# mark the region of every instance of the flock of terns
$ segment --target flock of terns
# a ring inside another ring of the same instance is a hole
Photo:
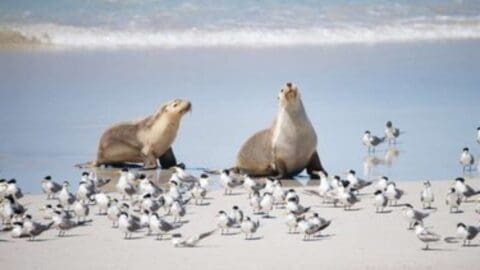
[[[57,203],[48,203],[41,208],[42,218],[50,222],[44,223],[33,219],[26,208],[19,202],[23,194],[15,179],[8,180],[0,179],[0,218],[2,222],[2,231],[10,231],[11,237],[33,240],[47,230],[56,229],[59,237],[64,236],[68,231],[91,222],[89,218],[91,208],[95,207],[99,215],[103,215],[112,223],[112,227],[121,231],[125,239],[131,238],[132,234],[144,231],[160,240],[169,235],[174,247],[194,247],[202,240],[212,235],[219,230],[222,235],[229,234],[230,230],[239,230],[245,235],[245,239],[251,239],[261,225],[259,219],[254,217],[271,218],[270,212],[280,209],[286,213],[285,221],[289,233],[300,232],[305,240],[321,236],[322,231],[330,226],[333,220],[322,217],[308,206],[302,205],[299,194],[293,189],[283,188],[281,180],[273,178],[264,178],[256,179],[246,175],[235,174],[232,170],[204,173],[197,177],[187,172],[183,166],[174,167],[167,189],[158,186],[145,175],[125,168],[121,170],[119,179],[115,186],[117,193],[107,194],[100,189],[111,181],[97,177],[94,172],[83,172],[75,195],[70,191],[68,181],[60,185],[47,175],[41,182],[41,186],[48,202],[53,200]],[[402,206],[402,212],[408,223],[408,229],[413,229],[418,239],[425,244],[425,249],[429,249],[429,244],[443,240],[449,243],[461,242],[466,246],[480,233],[480,226],[457,223],[456,236],[443,238],[424,225],[424,221],[433,213],[432,206],[436,198],[432,190],[431,182],[426,181],[419,197],[424,209],[416,209],[409,203],[399,204],[405,193],[395,183],[384,176],[372,181],[359,178],[354,170],[349,170],[343,178],[337,175],[330,178],[325,172],[315,172],[320,179],[318,187],[302,189],[303,195],[319,197],[322,203],[340,207],[347,211],[360,201],[359,192],[368,187],[374,187],[373,202],[376,213],[383,213],[386,207]],[[243,188],[247,193],[252,216],[248,216],[236,204],[229,210],[220,210],[216,216],[217,228],[203,233],[184,237],[176,231],[181,230],[189,203],[205,207],[204,200],[211,187],[210,173],[219,174],[219,183],[224,187],[224,196],[231,196],[235,189]],[[445,202],[451,212],[459,212],[462,204],[471,201],[480,192],[465,183],[465,178],[457,177],[445,197]],[[401,132],[389,121],[386,125],[385,136],[380,138],[366,131],[362,141],[370,153],[382,142],[395,143]],[[474,163],[473,156],[466,147],[462,152],[460,162],[464,170],[471,170]],[[480,215],[480,199],[477,199],[475,212]],[[477,142],[480,143],[480,127],[478,127]]]

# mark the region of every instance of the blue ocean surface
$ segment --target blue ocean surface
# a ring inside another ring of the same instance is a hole
[[[468,39],[478,39],[480,35],[480,2],[463,0],[419,1],[382,1],[378,0],[360,1],[251,1],[215,1],[209,0],[191,1],[135,0],[47,0],[43,1],[27,0],[2,0],[0,4],[0,43],[30,43],[47,45],[59,48],[146,48],[211,47],[259,47],[307,45],[311,46],[324,45],[405,42]]]
[[[99,137],[108,126],[119,121],[139,119],[155,112],[163,103],[175,98],[189,99],[193,104],[193,111],[184,117],[173,147],[178,160],[185,163],[192,173],[199,174],[202,168],[217,169],[234,166],[236,154],[243,142],[256,131],[270,126],[278,109],[277,94],[288,80],[298,85],[308,114],[317,132],[319,156],[331,176],[353,169],[363,177],[373,179],[383,174],[394,180],[444,180],[463,175],[459,160],[462,147],[468,147],[479,160],[480,146],[475,140],[480,119],[480,5],[478,1],[157,1],[114,0],[64,1],[0,1],[0,178],[16,178],[27,192],[40,192],[40,180],[48,174],[58,181],[77,183],[81,172],[73,165],[94,159]],[[381,137],[388,119],[403,132],[396,145],[382,144],[374,154],[368,154],[361,141],[365,129]],[[477,177],[477,166],[466,177]]]

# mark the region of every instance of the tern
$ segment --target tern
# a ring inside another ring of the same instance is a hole
[[[429,248],[429,244],[431,243],[440,241],[442,237],[426,228],[419,222],[418,221],[414,223],[414,225],[415,233],[418,239],[426,244],[424,250],[428,250]]]
[[[431,207],[431,203],[435,202],[434,201],[434,194],[432,190],[430,181],[425,181],[424,184],[424,188],[420,194],[420,200],[424,209],[430,209]]]
[[[47,199],[53,199],[56,194],[62,189],[62,185],[52,180],[51,176],[47,175],[49,176],[45,176],[41,183],[42,189],[45,194],[47,194]]]
[[[387,139],[389,144],[393,143],[396,144],[396,140],[399,136],[400,135],[400,131],[399,128],[397,128],[393,127],[393,125],[391,121],[387,121],[386,124],[385,134],[385,138]]]
[[[468,171],[472,171],[472,167],[475,161],[474,157],[473,156],[469,151],[469,148],[465,147],[466,148],[463,148],[460,158],[460,164],[462,165],[464,173],[468,167]]]
[[[252,238],[254,233],[257,231],[260,225],[260,224],[259,220],[255,221],[252,221],[250,217],[247,216],[242,222],[240,226],[241,230],[245,235],[245,239],[247,240]]]
[[[182,239],[182,235],[180,234],[173,234],[172,237],[172,242],[175,248],[176,247],[194,247],[203,239],[212,235],[213,235],[216,230],[212,230],[207,232],[187,237],[187,238]]]

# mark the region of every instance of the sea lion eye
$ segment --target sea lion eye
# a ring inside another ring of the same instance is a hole
[[[284,91],[284,89],[281,89],[281,93],[285,92]]]
[[[173,105],[174,109],[178,104],[176,103],[174,103]]]

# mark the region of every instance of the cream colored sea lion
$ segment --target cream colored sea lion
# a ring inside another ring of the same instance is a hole
[[[98,148],[97,157],[94,163],[95,166],[104,165],[119,165],[130,162],[137,163],[143,163],[144,167],[148,169],[157,167],[157,161],[158,159],[162,168],[168,168],[177,165],[171,146],[176,137],[180,124],[180,120],[185,113],[191,110],[191,103],[185,100],[175,99],[163,105],[156,113],[141,120],[116,124],[106,130],[101,137]]]
[[[291,83],[287,83],[285,87],[281,89],[278,97],[279,101],[279,109],[275,120],[273,124],[270,128],[258,132],[248,139],[241,148],[237,156],[236,171],[254,176],[276,176],[280,178],[288,178],[296,175],[306,168],[309,175],[313,178],[317,178],[316,174],[312,174],[312,171],[324,171],[316,150],[317,142],[317,137],[314,129],[307,115],[302,102],[298,88]]]

